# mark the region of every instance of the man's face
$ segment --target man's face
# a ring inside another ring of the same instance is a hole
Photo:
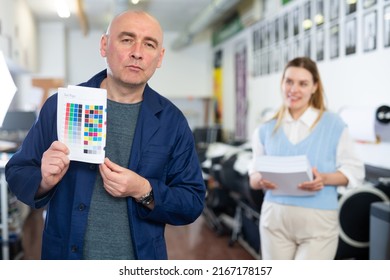
[[[162,46],[163,36],[160,25],[152,18],[145,14],[129,13],[125,13],[113,21],[109,29],[107,34],[102,37],[100,51],[102,56],[106,58],[108,70],[108,74],[116,81],[129,86],[138,86],[146,84],[148,80],[152,77],[156,69],[160,67],[163,59],[164,51]]]

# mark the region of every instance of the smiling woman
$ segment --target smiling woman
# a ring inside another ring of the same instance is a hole
[[[337,186],[344,186],[357,187],[364,178],[364,166],[353,150],[353,142],[350,137],[346,126],[339,116],[326,110],[322,83],[316,63],[307,57],[297,57],[287,63],[283,72],[281,84],[283,103],[279,111],[274,118],[259,126],[253,134],[252,149],[254,154],[252,165],[249,172],[250,176],[250,182],[252,189],[265,189],[265,198],[262,205],[260,221],[261,252],[264,259],[333,259],[336,254],[339,233],[338,228],[338,199]],[[264,179],[260,171],[255,168],[258,157],[263,155],[280,156],[285,157],[303,155],[307,156],[312,167],[314,178],[290,187],[310,191],[310,196],[290,195],[280,195],[272,191],[280,187],[276,183]]]

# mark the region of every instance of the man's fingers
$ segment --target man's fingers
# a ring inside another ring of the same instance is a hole
[[[62,152],[66,154],[69,154],[69,150],[67,146],[63,143],[59,141],[54,141],[51,145],[49,149],[54,151],[58,151]]]

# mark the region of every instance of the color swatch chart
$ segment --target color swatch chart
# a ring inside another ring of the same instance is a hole
[[[75,144],[79,143],[81,139],[82,127],[82,104],[80,104],[66,103],[66,114],[65,121],[64,136],[66,140],[66,142]]]
[[[58,94],[57,115],[57,130],[59,141],[65,143],[70,150],[69,158],[72,160],[95,163],[102,163],[105,157],[106,129],[106,110],[107,98],[106,90],[102,89],[74,86],[70,86],[67,88],[59,88]]]
[[[104,110],[103,106],[99,105],[85,105],[85,116],[84,129],[83,134],[84,148],[83,152],[86,154],[98,154],[104,151],[102,146],[103,140],[103,114]],[[78,137],[77,132],[75,137]]]

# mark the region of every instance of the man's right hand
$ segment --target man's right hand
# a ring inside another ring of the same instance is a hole
[[[42,181],[35,197],[39,197],[51,190],[63,177],[67,171],[69,167],[70,161],[68,156],[69,150],[66,145],[58,141],[54,141],[48,149],[43,154],[41,166]]]

